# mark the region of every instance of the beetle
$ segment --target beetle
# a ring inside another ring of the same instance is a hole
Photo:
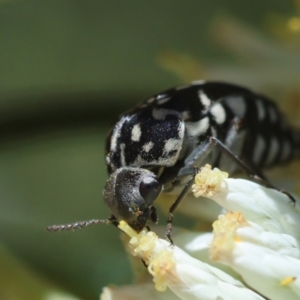
[[[140,231],[151,221],[156,223],[158,219],[154,203],[161,192],[175,193],[177,198],[169,210],[166,234],[168,239],[172,242],[171,236],[173,213],[189,191],[198,169],[207,163],[233,174],[241,170],[266,186],[273,187],[262,173],[264,169],[286,163],[299,156],[300,142],[300,134],[298,130],[289,125],[275,103],[264,96],[253,92],[246,88],[236,85],[222,82],[196,81],[188,85],[176,87],[154,95],[121,116],[112,128],[107,138],[106,153],[106,163],[110,176],[104,188],[104,200],[113,215],[109,219],[85,221],[66,225],[50,226],[46,229],[53,231],[73,229],[99,223],[112,223],[116,225],[123,219],[136,231]],[[294,202],[292,196],[288,195]]]

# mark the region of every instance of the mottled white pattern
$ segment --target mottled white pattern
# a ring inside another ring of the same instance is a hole
[[[268,153],[266,161],[266,165],[271,165],[274,161],[274,160],[280,149],[280,147],[279,142],[277,138],[273,136],[271,139]]]
[[[164,98],[157,100],[157,104],[160,105],[161,105],[167,102],[172,98],[168,97],[165,97],[167,98]]]
[[[245,100],[243,97],[239,96],[233,96],[229,97],[225,97],[224,101],[234,114],[241,119],[244,118],[246,111],[246,105]]]
[[[110,151],[116,151],[117,144],[117,140],[120,135],[120,131],[126,118],[121,118],[121,120],[117,123],[115,127],[112,135],[111,138]]]
[[[205,108],[208,109],[210,107],[211,103],[211,101],[207,96],[202,90],[199,90],[198,93],[198,95],[200,99],[200,101]]]
[[[179,113],[173,110],[171,110],[162,108],[160,109],[153,109],[152,114],[153,118],[157,120],[164,120],[166,116],[171,115],[179,115]]]
[[[271,122],[273,123],[277,122],[278,118],[277,113],[274,107],[273,106],[269,106],[268,109]]]
[[[260,135],[258,135],[256,140],[255,143],[253,154],[253,161],[255,164],[259,164],[261,160],[263,153],[266,147],[266,144],[264,138]]]
[[[118,131],[119,130],[115,129],[111,137],[110,143],[111,141],[110,148],[111,151],[115,151],[116,150],[117,142],[118,135]]]
[[[207,131],[207,130],[209,126],[209,119],[210,118],[206,117],[196,122],[187,122],[186,125],[187,131],[190,136],[199,136]]]
[[[157,160],[153,159],[154,160],[145,159],[144,160],[140,154],[138,154],[135,160],[131,165],[131,166],[135,167],[133,166],[139,167],[143,165],[144,166],[162,166],[160,165],[168,166],[172,166],[176,163],[177,159],[177,156],[167,157],[161,157]]]
[[[147,143],[142,146],[143,150],[144,151],[148,153],[153,147],[154,145],[154,143],[150,141],[150,142]]]
[[[180,140],[176,140],[178,141],[178,143],[172,142],[166,143],[164,149],[164,153],[167,154],[172,150],[176,150],[176,153],[175,153],[171,156],[168,155],[162,156],[158,159],[148,159],[150,158],[144,159],[139,153],[137,156],[135,160],[131,165],[132,166],[159,166],[163,166],[161,165],[168,167],[168,166],[172,166],[176,163],[181,149],[181,145]]]
[[[287,140],[285,140],[282,144],[282,151],[280,159],[282,161],[284,161],[288,159],[291,153],[292,148],[291,147],[290,142]]]
[[[255,102],[256,104],[258,116],[258,119],[259,121],[263,121],[265,117],[266,113],[263,103],[263,101],[259,99],[258,98]]]
[[[121,145],[120,143],[120,147],[121,153],[120,152],[121,159],[121,164],[123,167],[126,166],[125,151],[125,145],[123,142]]]
[[[225,123],[224,122],[226,118],[226,113],[223,107],[220,103],[215,103],[217,104],[214,104],[210,111],[210,112],[215,119],[215,121],[219,124]]]
[[[172,139],[167,140],[164,146],[164,151],[168,153],[169,152],[170,152],[174,150],[178,151],[181,147],[181,140],[179,139],[170,138]]]
[[[131,140],[137,142],[139,141],[142,133],[141,130],[140,124],[135,124],[132,129],[131,134]]]
[[[152,159],[148,157],[145,160],[142,156],[142,153],[137,155],[135,161],[130,165],[135,166],[168,166],[172,166],[176,163],[182,147],[182,143],[184,138],[185,127],[184,122],[179,122],[177,130],[178,138],[171,138],[165,141],[165,144],[159,147],[163,147],[163,153],[165,154],[164,156],[160,156],[159,159]],[[150,142],[143,145],[142,148],[145,152],[149,151],[154,147],[154,143],[150,141]],[[168,154],[173,150],[175,151],[172,155]]]

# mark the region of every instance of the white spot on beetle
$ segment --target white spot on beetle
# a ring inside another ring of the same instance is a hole
[[[150,142],[147,143],[142,146],[143,151],[147,152],[147,153],[153,148],[154,144],[154,143],[150,141]]]
[[[172,138],[168,140],[167,140],[164,146],[164,151],[168,153],[169,152],[173,151],[174,150],[178,151],[181,147],[181,143],[182,143],[180,139],[176,139]]]
[[[153,109],[152,111],[152,115],[154,119],[159,120],[163,120],[167,117],[165,116],[172,115],[177,115],[178,117],[179,113],[173,110],[171,110],[162,108],[160,109]]]
[[[131,134],[131,140],[137,142],[139,141],[142,133],[141,130],[140,124],[135,124],[132,129]]]
[[[231,110],[237,117],[242,118],[245,116],[246,110],[246,104],[244,98],[239,96],[233,97],[235,96],[230,96],[232,97],[226,97],[224,100],[224,101]]]
[[[260,135],[258,135],[256,139],[253,154],[253,161],[255,164],[259,164],[261,160],[263,153],[266,147],[266,144],[264,138]]]
[[[198,93],[198,95],[200,99],[200,101],[205,108],[208,109],[210,107],[211,103],[211,101],[207,96],[202,90],[199,90]]]
[[[113,131],[111,138],[110,151],[116,151],[117,145],[117,141],[121,133],[121,129],[126,119],[124,116],[116,125]]]
[[[273,163],[276,156],[277,155],[280,148],[280,146],[277,138],[272,136],[269,148],[268,147],[269,151],[267,158],[266,165],[269,165]]]
[[[258,116],[258,120],[261,121],[263,121],[265,117],[266,113],[265,108],[263,104],[263,101],[259,99],[258,98],[255,102],[256,104]]]
[[[215,103],[210,110],[211,115],[214,117],[215,121],[219,124],[223,124],[226,118],[226,113],[223,107],[220,103]]]
[[[164,98],[157,100],[157,104],[160,105],[161,105],[167,102],[172,98],[168,97],[166,98]]]
[[[111,138],[110,150],[113,151],[115,151],[117,146],[118,131],[116,130],[115,130],[112,135]]]
[[[178,128],[178,136],[181,141],[184,137],[185,128],[185,124],[184,122],[180,122]]]
[[[163,99],[167,97],[167,94],[160,94],[156,96],[156,100],[158,100]]]
[[[123,142],[121,145],[120,143],[120,147],[121,153],[120,152],[121,159],[121,164],[123,167],[126,166],[125,151],[125,145]]]
[[[191,136],[200,136],[200,135],[205,133],[209,127],[209,119],[210,118],[206,117],[196,122],[187,122],[186,125],[188,133]]]

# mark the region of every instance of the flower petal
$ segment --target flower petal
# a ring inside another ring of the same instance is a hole
[[[128,230],[128,225],[122,221],[119,226],[124,231],[132,237],[130,244],[133,255],[141,257],[148,266],[149,272],[153,275],[156,289],[162,291],[166,290],[168,286],[180,299],[202,299],[206,300],[225,299],[263,299],[262,297],[247,288],[239,281],[222,271],[198,260],[192,257],[179,248],[171,245],[167,241],[158,238],[155,233],[144,230],[140,234],[133,233],[131,229]]]
[[[228,213],[224,216],[220,216],[218,221],[214,222],[214,238],[211,247],[211,259],[224,263],[232,268],[241,275],[247,284],[270,299],[278,300],[283,299],[298,299],[300,295],[300,262],[299,258],[291,257],[291,255],[286,255],[285,252],[289,254],[288,247],[295,248],[299,251],[290,241],[296,242],[292,238],[288,239],[286,235],[264,232],[264,236],[267,240],[267,242],[262,241],[261,239],[256,237],[260,233],[256,226],[252,227],[250,223],[246,221],[241,213]],[[277,239],[277,243],[273,244],[269,242]]]

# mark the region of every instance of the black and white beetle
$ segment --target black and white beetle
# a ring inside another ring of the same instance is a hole
[[[120,220],[126,221],[130,226],[139,231],[146,226],[148,220],[157,223],[157,214],[153,204],[161,191],[177,193],[178,197],[174,204],[170,208],[166,236],[171,241],[171,233],[173,214],[178,205],[188,192],[193,182],[196,169],[207,163],[231,174],[242,168],[249,176],[271,187],[261,170],[287,162],[299,156],[300,142],[300,133],[288,125],[274,103],[265,97],[240,86],[219,82],[210,82],[198,81],[191,84],[167,90],[148,99],[135,108],[125,113],[118,121],[112,129],[107,140],[106,161],[110,177],[107,182],[104,191],[104,200],[112,212],[112,216],[105,220],[96,220],[86,221],[65,225],[51,226],[46,229],[52,231],[74,229],[98,223],[112,223],[117,225]]]

